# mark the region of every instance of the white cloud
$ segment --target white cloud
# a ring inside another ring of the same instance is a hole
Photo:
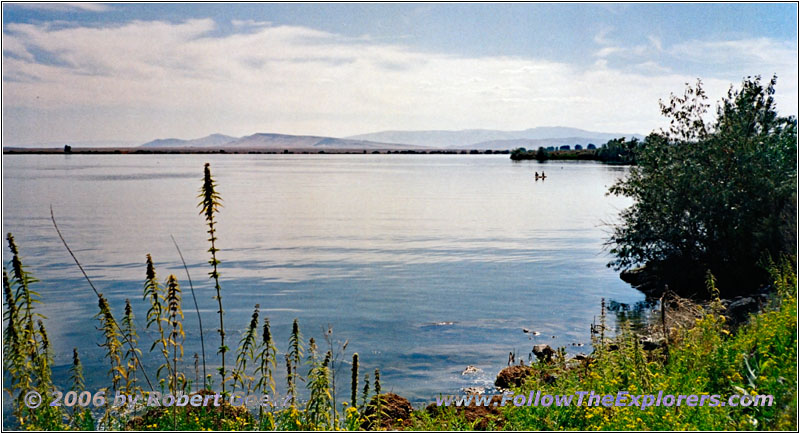
[[[659,52],[663,50],[662,45],[660,38],[657,37],[649,34],[648,39],[654,48]]]
[[[637,45],[635,46],[626,47],[618,46],[610,46],[604,47],[595,52],[595,56],[604,58],[612,56],[617,56],[623,58],[633,58],[645,56],[652,50],[646,45]]]
[[[21,58],[25,59],[29,61],[34,61],[34,56],[26,49],[24,41],[18,38],[3,38],[3,45],[2,49],[4,57],[7,56]]]
[[[136,21],[115,26],[55,28],[46,25],[10,24],[4,28],[3,87],[4,142],[111,139],[147,141],[155,137],[197,137],[214,132],[240,135],[266,131],[301,134],[346,135],[386,129],[447,129],[480,128],[519,129],[540,125],[566,125],[610,131],[645,133],[663,124],[656,101],[672,92],[682,92],[683,82],[694,82],[694,76],[680,75],[640,60],[638,68],[614,68],[602,58],[588,68],[533,58],[492,56],[470,57],[419,51],[403,45],[384,44],[364,38],[354,39],[312,29],[293,26],[248,26],[246,32],[220,36],[212,19],[200,19],[177,23]],[[735,77],[703,77],[712,98],[720,96]],[[643,53],[649,46],[633,47]]]
[[[708,70],[718,71],[722,70],[739,77],[760,75],[767,80],[775,73],[779,77],[777,91],[775,98],[779,108],[784,110],[784,114],[798,115],[798,53],[795,45],[768,38],[745,39],[718,41],[690,41],[675,45],[669,49],[670,54],[678,61],[691,62],[704,65]]]
[[[595,43],[601,46],[594,54],[595,57],[605,58],[615,56],[626,58],[640,57],[650,53],[662,51],[662,47],[660,39],[651,35],[647,37],[649,44],[628,45],[620,43],[609,37],[609,34],[614,31],[614,27],[606,27],[593,37]]]
[[[272,23],[268,21],[258,21],[250,19],[245,20],[231,19],[231,24],[236,27],[263,27],[271,25]]]
[[[669,68],[661,65],[656,62],[652,61],[646,61],[633,65],[634,68],[641,72],[646,73],[669,73],[674,72]]]
[[[693,61],[727,66],[736,65],[752,65],[757,64],[783,66],[797,66],[797,51],[795,47],[787,43],[781,43],[769,38],[746,39],[721,41],[689,41],[675,45],[670,49],[671,55]]]
[[[596,44],[603,45],[611,45],[614,43],[608,37],[609,33],[614,31],[614,27],[605,27],[595,35],[593,39]]]
[[[92,12],[104,12],[112,10],[110,5],[99,3],[84,3],[52,2],[46,3],[20,2],[15,4],[13,6],[34,9],[60,11],[73,10],[80,10]]]
[[[621,52],[625,50],[621,47],[609,46],[607,46],[602,48],[595,53],[595,56],[604,58]]]

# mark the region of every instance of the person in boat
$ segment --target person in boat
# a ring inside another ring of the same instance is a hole
[[[539,172],[537,170],[535,173],[535,178],[539,178],[541,176],[537,173]]]

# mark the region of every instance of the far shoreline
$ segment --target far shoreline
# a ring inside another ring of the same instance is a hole
[[[296,154],[415,154],[477,155],[509,155],[511,150],[448,149],[431,148],[427,149],[404,149],[400,148],[368,149],[359,148],[347,149],[323,149],[315,148],[277,149],[264,149],[222,148],[213,149],[203,148],[124,148],[120,147],[108,148],[71,148],[68,152],[61,148],[24,148],[11,147],[3,149],[3,155],[61,155],[84,154],[111,155],[184,154],[281,154],[285,155]]]
[[[535,152],[525,153],[520,156],[517,150],[444,149],[439,148],[417,149],[388,148],[382,149],[323,149],[307,148],[285,149],[263,149],[219,148],[215,149],[201,148],[132,148],[118,147],[96,148],[71,148],[68,152],[61,148],[27,148],[9,147],[3,149],[3,155],[176,155],[183,154],[222,155],[230,154],[239,155],[324,155],[328,154],[339,155],[510,155],[510,159],[515,163],[526,160],[538,160],[534,156]],[[546,159],[537,161],[543,163],[549,160],[560,161],[596,161],[614,165],[625,164],[611,161],[605,161],[598,157],[595,150],[557,150],[549,151]]]

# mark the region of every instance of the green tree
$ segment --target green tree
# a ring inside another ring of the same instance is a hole
[[[525,159],[528,151],[524,148],[517,148],[513,150],[512,149],[510,156],[511,159],[516,161],[519,160]]]
[[[609,193],[634,198],[634,204],[620,213],[621,220],[607,242],[616,258],[608,265],[622,270],[646,263],[658,270],[665,283],[671,283],[670,288],[689,292],[703,287],[700,282],[708,269],[718,278],[720,290],[728,294],[753,290],[753,286],[767,282],[768,277],[758,264],[767,255],[775,257],[785,252],[794,253],[796,246],[797,118],[777,116],[773,97],[776,77],[764,86],[759,77],[747,77],[739,90],[732,88],[719,104],[715,121],[707,123],[704,119],[709,105],[700,81],[693,87],[688,86],[683,96],[672,95],[668,103],[660,102],[662,114],[671,120],[669,130],[649,135],[636,152],[636,166],[631,168],[629,176],[611,187]]]
[[[597,158],[601,161],[616,164],[636,164],[636,155],[641,146],[645,145],[636,138],[626,141],[624,137],[610,140],[597,151]]]

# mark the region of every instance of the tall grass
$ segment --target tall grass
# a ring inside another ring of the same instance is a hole
[[[99,311],[96,317],[100,325],[98,329],[101,331],[104,339],[100,346],[106,350],[104,356],[108,361],[110,367],[108,374],[111,380],[112,392],[116,392],[118,390],[123,377],[124,368],[122,366],[122,346],[120,339],[122,336],[114,325],[113,317],[106,298],[101,295],[98,301]]]
[[[3,290],[6,309],[3,316],[6,323],[4,330],[4,370],[8,373],[10,386],[7,390],[14,402],[13,414],[21,423],[36,424],[49,424],[61,416],[59,409],[47,408],[35,412],[24,404],[24,394],[30,391],[37,391],[48,403],[52,396],[53,386],[51,376],[52,357],[50,345],[45,327],[42,321],[45,317],[36,311],[35,306],[40,303],[40,295],[30,287],[38,281],[24,267],[19,249],[12,234],[8,233],[6,238],[12,257],[10,262],[11,272],[10,276],[3,265]]]
[[[124,385],[123,390],[128,394],[134,393],[142,390],[136,383],[136,373],[138,368],[138,356],[142,353],[137,346],[138,342],[138,335],[136,330],[135,321],[133,310],[129,299],[125,299],[124,315],[122,323],[123,338],[132,344],[132,347],[128,347],[124,353],[123,364],[125,366]]]
[[[232,393],[236,392],[237,386],[241,387],[247,394],[251,393],[254,377],[248,374],[248,361],[254,361],[257,342],[257,336],[259,320],[259,312],[260,306],[256,303],[250,322],[241,339],[237,351],[235,366],[232,373],[233,388]]]
[[[359,362],[359,357],[358,353],[354,353],[352,357],[351,376],[351,389],[350,402],[353,407],[357,407],[358,388]]]
[[[81,410],[79,407],[72,407],[69,414],[68,426],[73,429],[84,430],[93,430],[95,425],[91,410],[87,408]],[[73,348],[73,354],[72,363],[69,371],[70,391],[80,393],[86,390],[82,364],[78,352],[77,348]]]
[[[218,212],[221,205],[221,198],[216,189],[216,183],[212,177],[209,162],[204,165],[204,173],[203,184],[198,197],[202,199],[198,206],[202,208],[200,213],[204,215],[208,229],[210,247],[208,251],[211,256],[209,263],[213,270],[208,274],[214,281],[214,285],[216,293],[215,298],[218,303],[219,327],[218,332],[220,336],[220,345],[217,353],[221,355],[221,366],[219,370],[223,395],[225,394],[225,387],[227,376],[225,358],[228,348],[225,344],[224,312],[222,302],[221,289],[219,281],[220,276],[218,270],[219,261],[216,255],[218,251],[216,244],[217,239],[215,226],[216,222],[215,216]]]
[[[167,282],[167,300],[168,323],[171,328],[169,336],[168,344],[172,349],[172,371],[170,391],[175,394],[184,389],[186,382],[186,377],[178,368],[178,361],[183,359],[183,342],[185,335],[182,322],[184,317],[181,304],[182,300],[180,286],[175,275],[169,275]]]
[[[298,320],[294,318],[291,334],[289,340],[289,349],[286,355],[288,393],[290,397],[292,406],[296,405],[297,393],[296,384],[299,377],[298,372],[300,361],[303,356],[302,337],[300,332]]]
[[[165,291],[159,283],[157,278],[154,264],[151,255],[147,253],[146,258],[146,276],[144,287],[143,296],[145,300],[149,301],[150,306],[147,312],[147,328],[153,328],[157,333],[157,339],[153,341],[150,347],[151,352],[158,347],[163,360],[156,372],[156,377],[162,384],[168,382],[172,375],[172,367],[169,352],[169,344],[164,324],[168,323]],[[167,377],[161,377],[163,369],[167,371]]]
[[[175,396],[181,391],[183,391],[186,381],[185,375],[178,370],[178,361],[183,359],[183,340],[185,336],[182,324],[183,316],[181,305],[181,291],[177,279],[174,275],[169,275],[167,282],[167,294],[166,298],[168,317],[168,323],[171,328],[168,343],[172,348],[172,375],[170,379],[170,392]],[[173,429],[177,428],[177,406],[173,406],[172,410],[173,414]]]
[[[255,386],[257,392],[276,398],[276,384],[274,378],[274,372],[276,368],[277,356],[277,350],[273,341],[272,336],[269,319],[264,317],[264,322],[262,336],[262,341],[259,347],[257,358],[258,365],[255,372],[258,379]],[[258,416],[260,429],[267,429],[274,428],[274,420],[270,421],[265,419],[266,413],[264,406],[260,406]],[[273,403],[269,407],[274,407]]]
[[[304,428],[311,430],[312,429],[332,430],[335,427],[331,412],[333,405],[333,398],[331,392],[331,377],[329,368],[332,356],[328,351],[320,362],[315,348],[311,347],[309,351],[309,361],[310,367],[308,378],[309,399],[306,405],[306,423]]]

